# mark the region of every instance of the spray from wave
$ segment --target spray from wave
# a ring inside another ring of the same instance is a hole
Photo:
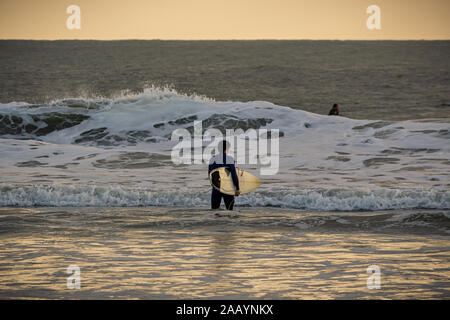
[[[0,206],[208,206],[209,200],[203,166],[177,168],[170,160],[170,151],[174,144],[169,139],[174,129],[184,128],[192,132],[194,121],[202,121],[204,131],[213,127],[223,132],[227,129],[280,129],[280,170],[278,175],[263,181],[263,186],[255,192],[238,198],[237,204],[243,206],[267,206],[314,210],[343,211],[403,209],[425,208],[430,209],[449,209],[448,168],[450,128],[448,123],[436,122],[354,120],[343,117],[331,117],[285,107],[262,101],[241,102],[237,101],[220,101],[196,95],[181,94],[171,88],[148,87],[139,93],[126,92],[111,98],[99,97],[62,99],[43,104],[12,103],[0,104],[0,154],[2,183],[0,189]]]
[[[178,93],[175,89],[167,87],[163,88],[151,87],[145,89],[140,93],[134,93],[124,92],[120,95],[113,98],[84,98],[56,100],[47,104],[35,105],[20,103],[0,104],[0,137],[11,138],[28,138],[51,142],[103,146],[135,145],[141,143],[151,143],[169,140],[171,132],[177,128],[185,128],[192,131],[192,122],[198,120],[203,121],[204,129],[215,128],[225,132],[226,127],[246,130],[250,128],[257,129],[273,121],[272,119],[246,114],[244,104],[237,106],[232,102],[217,102],[212,99],[194,94],[189,95]],[[239,110],[232,109],[235,105]],[[242,117],[238,112],[243,111]]]
[[[371,211],[401,209],[450,209],[450,193],[437,191],[397,190],[382,189],[376,190],[347,190],[343,189],[319,190],[299,190],[266,191],[241,196],[236,201],[236,205],[252,207],[272,207],[328,211]],[[191,191],[185,188],[174,191],[153,191],[140,188],[126,188],[119,186],[67,186],[55,184],[49,185],[21,186],[19,187],[0,184],[0,206],[71,206],[123,207],[144,206],[209,206],[209,192],[199,191]]]

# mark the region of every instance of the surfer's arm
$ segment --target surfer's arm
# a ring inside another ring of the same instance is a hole
[[[208,181],[210,179],[210,175],[212,170],[214,170],[214,164],[209,164],[208,169]]]
[[[234,164],[230,164],[228,165],[232,176],[232,179],[237,191],[239,190],[239,182],[238,177],[236,171],[235,165]]]

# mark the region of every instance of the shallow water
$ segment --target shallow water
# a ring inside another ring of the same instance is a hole
[[[0,234],[0,298],[50,298],[117,299],[226,298],[249,299],[261,298],[280,299],[409,299],[450,298],[450,220],[448,211],[398,211],[345,213],[341,212],[317,212],[269,208],[240,208],[232,213],[221,211],[214,212],[205,208],[159,207],[142,208],[0,208],[1,229]],[[68,275],[65,271],[69,265],[78,265],[81,271],[81,289],[68,290],[66,283]],[[367,289],[367,267],[377,265],[381,272],[381,289]]]

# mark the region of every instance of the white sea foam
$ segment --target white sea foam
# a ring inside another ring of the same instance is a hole
[[[238,198],[237,205],[270,206],[324,210],[372,210],[426,208],[449,209],[449,124],[437,121],[406,121],[396,122],[360,120],[320,115],[260,101],[245,102],[217,101],[203,97],[183,95],[174,90],[151,87],[138,94],[125,94],[114,98],[76,99],[61,100],[41,105],[18,103],[0,104],[0,149],[1,205],[45,206],[52,205],[90,206],[177,205],[209,205],[209,186],[206,177],[206,165],[176,166],[170,161],[170,152],[175,143],[170,141],[168,135],[176,128],[192,126],[193,119],[204,120],[204,129],[216,127],[228,128],[260,126],[267,129],[279,129],[284,135],[280,140],[280,170],[276,176],[262,176],[263,184],[256,192]],[[242,168],[258,174],[257,166],[238,164]],[[22,129],[28,125],[34,125],[37,129]]]
[[[185,188],[174,191],[153,191],[142,188],[136,188],[132,189],[119,186],[69,186],[56,184],[46,185],[21,186],[4,184],[0,184],[0,206],[125,206],[209,206],[209,193],[202,191],[192,191]],[[375,191],[349,190],[304,190],[300,192],[294,190],[279,192],[257,192],[236,198],[236,205],[255,207],[274,207],[330,211],[370,211],[400,209],[450,209],[450,192],[403,190],[380,189]]]

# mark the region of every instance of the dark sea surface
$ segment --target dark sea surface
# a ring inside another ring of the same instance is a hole
[[[125,90],[139,91],[148,86],[170,86],[182,93],[194,93],[221,101],[268,101],[281,106],[287,106],[320,114],[326,114],[334,102],[340,104],[342,114],[350,118],[396,120],[432,118],[448,118],[450,114],[450,41],[217,41],[42,41],[2,40],[0,44],[0,103],[18,102],[47,103],[55,99],[96,97],[100,96],[111,97]]]

